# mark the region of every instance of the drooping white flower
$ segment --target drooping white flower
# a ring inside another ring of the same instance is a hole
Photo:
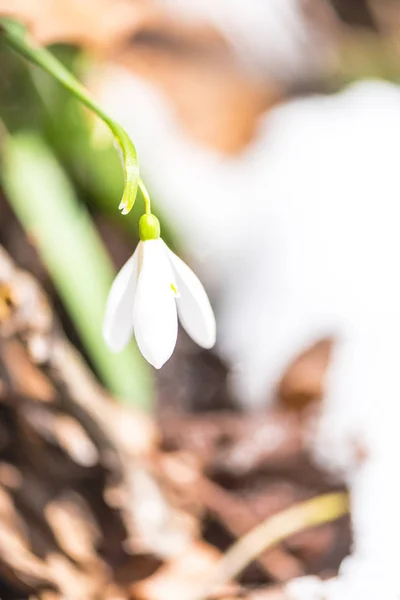
[[[122,350],[134,333],[139,348],[145,359],[156,368],[161,368],[170,357],[175,347],[178,329],[178,315],[183,328],[196,343],[204,348],[210,348],[215,344],[216,332],[215,318],[207,295],[201,282],[189,267],[171,251],[159,236],[159,223],[154,215],[144,215],[140,222],[141,239],[134,253],[122,268],[114,280],[107,301],[103,330],[103,335],[108,346],[115,352]]]

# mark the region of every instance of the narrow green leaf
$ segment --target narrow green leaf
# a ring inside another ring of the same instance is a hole
[[[3,179],[8,198],[25,229],[36,242],[38,249],[91,360],[103,380],[112,392],[143,407],[149,407],[152,396],[152,383],[149,369],[134,343],[118,355],[111,354],[103,340],[101,333],[105,302],[114,274],[108,255],[86,210],[77,200],[74,190],[61,166],[40,136],[30,132],[22,132],[4,139],[4,154]]]

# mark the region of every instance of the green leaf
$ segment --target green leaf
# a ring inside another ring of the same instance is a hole
[[[113,393],[146,408],[150,407],[152,396],[152,382],[149,368],[133,342],[119,355],[111,354],[103,340],[101,331],[106,297],[115,274],[106,251],[84,206],[78,202],[74,190],[62,168],[40,135],[30,132],[22,132],[4,139],[4,161],[3,172],[4,186],[10,202],[28,234],[34,239],[43,261],[49,272],[56,288],[91,360],[101,378]]]
[[[42,69],[55,79],[84,105],[92,111],[107,125],[114,136],[117,147],[120,151],[123,164],[124,176],[125,181],[122,199],[119,206],[123,214],[129,214],[134,204],[140,182],[139,171],[136,149],[128,134],[121,125],[109,117],[104,111],[94,100],[79,80],[47,49],[34,44],[27,35],[23,26],[18,23],[8,19],[0,18],[0,33],[4,41],[17,52],[28,60]]]

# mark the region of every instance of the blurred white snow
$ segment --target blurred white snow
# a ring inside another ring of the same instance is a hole
[[[232,381],[238,398],[247,405],[258,406],[274,396],[275,387],[291,361],[318,340],[330,337],[336,341],[326,380],[324,406],[315,447],[315,458],[346,474],[352,493],[352,513],[355,543],[353,555],[343,565],[338,579],[324,584],[309,579],[291,584],[289,591],[295,600],[379,600],[394,600],[400,597],[400,578],[397,573],[397,542],[400,537],[400,479],[393,476],[398,470],[400,401],[400,195],[399,190],[400,88],[380,81],[361,82],[333,96],[316,96],[288,101],[269,111],[261,120],[255,140],[237,156],[228,157],[200,146],[187,136],[167,99],[154,87],[121,68],[111,67],[100,94],[104,106],[121,121],[137,144],[143,175],[159,205],[180,233],[181,242],[214,299],[218,323],[218,350],[232,367]],[[275,66],[289,74],[300,55],[271,36],[265,35],[261,19],[267,4],[275,9],[271,23],[289,23],[296,3],[280,0],[269,3],[255,2],[257,10],[249,11],[246,3],[210,2],[196,3],[197,12],[216,23],[253,64],[267,65],[274,48],[277,52]],[[295,19],[298,37],[287,36],[292,40],[310,39],[310,33]],[[358,458],[360,446],[367,456],[360,465]]]

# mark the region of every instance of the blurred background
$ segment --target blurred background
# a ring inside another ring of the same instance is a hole
[[[183,600],[206,579],[224,551],[260,521],[301,500],[345,487],[345,480],[314,461],[311,429],[318,413],[332,342],[327,329],[313,323],[298,341],[291,329],[283,348],[256,319],[287,298],[271,292],[269,274],[278,281],[283,258],[270,251],[268,229],[263,228],[270,198],[275,194],[283,223],[292,204],[276,196],[277,186],[266,177],[279,161],[279,175],[294,180],[300,204],[307,193],[307,178],[299,188],[297,173],[313,159],[293,141],[313,120],[314,103],[304,116],[301,102],[314,97],[316,120],[327,119],[318,107],[352,83],[369,78],[397,83],[400,77],[400,4],[395,0],[269,0],[264,2],[235,0],[0,0],[0,16],[22,21],[36,42],[47,46],[84,83],[103,108],[126,128],[137,147],[143,177],[153,197],[154,212],[161,218],[163,237],[203,279],[216,311],[220,337],[212,353],[197,348],[181,330],[175,355],[159,373],[144,362],[134,342],[119,355],[111,355],[100,336],[105,302],[114,275],[131,254],[138,240],[138,219],[144,208],[140,194],[130,215],[122,218],[117,209],[124,185],[121,165],[107,128],[54,80],[11,50],[0,36],[0,245],[0,598]],[[333,576],[350,549],[350,528],[347,518],[291,537],[251,562],[236,582],[222,587],[217,598],[286,599],[283,584],[300,575]],[[327,158],[330,176],[339,186],[341,173],[335,161],[336,145]],[[330,144],[322,123],[320,144]],[[278,329],[279,341],[288,334]]]

